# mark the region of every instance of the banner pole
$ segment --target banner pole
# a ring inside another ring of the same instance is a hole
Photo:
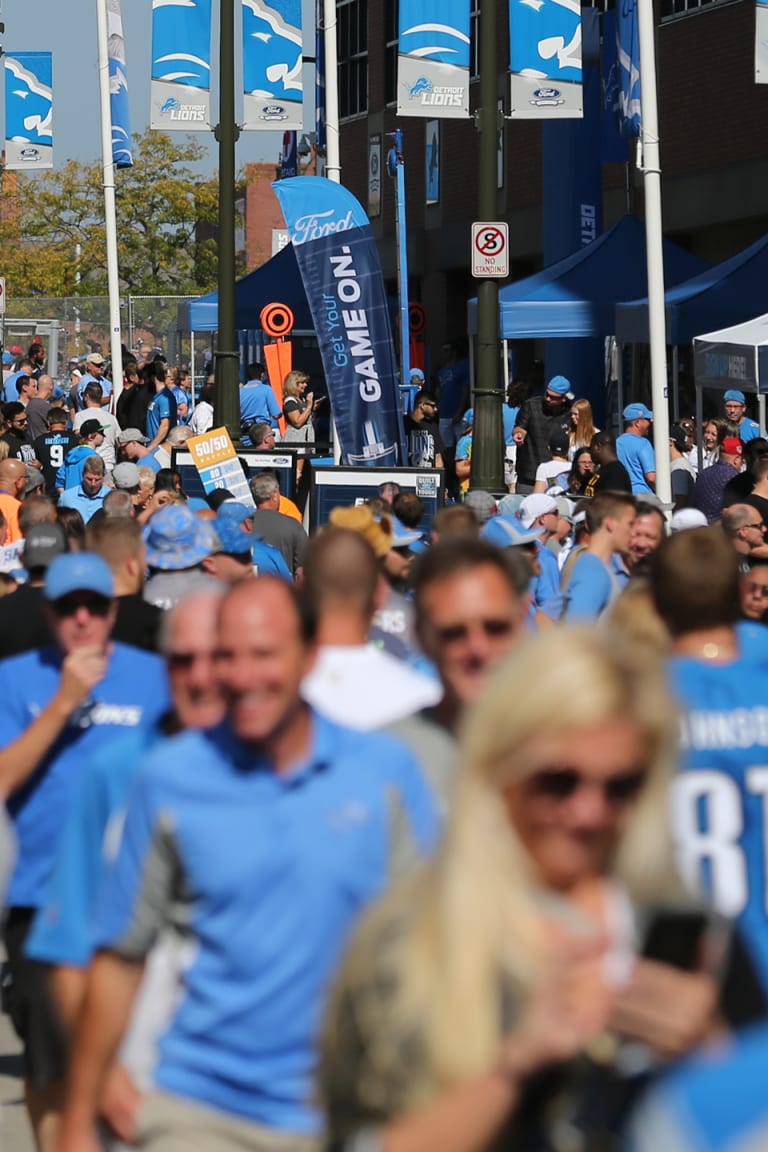
[[[112,154],[112,132],[108,48],[108,29],[106,0],[96,0],[97,16],[98,60],[103,170],[103,184],[109,305],[110,345],[111,367],[113,390],[113,405],[117,402],[123,387],[120,304],[115,193],[115,166]]]
[[[394,145],[388,155],[388,164],[390,175],[396,178],[396,230],[400,328],[401,360],[401,385],[410,384],[410,339],[407,243],[405,183],[405,169],[402,145],[402,131],[398,129],[389,135],[394,139]]]
[[[652,0],[638,0],[638,27],[640,55],[643,167],[645,202],[652,407],[654,415],[653,438],[656,461],[656,493],[663,503],[671,503],[671,494],[666,339],[660,152],[658,117],[653,4]]]
[[[323,0],[324,47],[325,51],[325,115],[326,151],[325,176],[335,183],[341,184],[340,144],[339,135],[337,24],[336,0]],[[333,459],[335,464],[341,464],[340,443],[334,418],[331,413],[331,425],[333,444]]]

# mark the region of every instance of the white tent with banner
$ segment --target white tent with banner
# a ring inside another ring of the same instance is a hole
[[[697,426],[701,431],[703,416],[703,389],[737,389],[745,393],[756,393],[760,428],[765,430],[765,398],[768,393],[768,313],[742,323],[695,337],[693,341]]]

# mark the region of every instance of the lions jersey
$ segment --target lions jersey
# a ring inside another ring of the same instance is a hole
[[[761,624],[747,623],[738,625],[739,659],[723,664],[677,656],[670,661],[670,675],[683,709],[681,720],[681,771],[672,784],[671,815],[677,857],[683,879],[692,890],[706,893],[717,910],[738,921],[764,983],[768,984],[768,630]]]

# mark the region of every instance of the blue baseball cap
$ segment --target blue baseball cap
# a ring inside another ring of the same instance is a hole
[[[239,526],[247,519],[253,517],[255,513],[255,508],[234,500],[227,500],[219,508],[217,514],[217,520],[221,521],[225,520],[230,523]]]
[[[463,422],[467,425],[472,426],[474,421],[474,408],[470,408],[466,410],[463,416]]]
[[[422,383],[426,380],[423,372],[420,368],[412,368],[410,371],[410,383]]]
[[[185,505],[166,505],[153,514],[143,530],[148,567],[164,570],[177,570],[196,566],[215,550],[216,538],[211,522],[200,518]]]
[[[233,520],[218,516],[212,523],[217,541],[213,548],[213,553],[221,553],[233,556],[242,556],[246,555],[250,557],[252,549],[252,538],[249,533],[245,532]]]
[[[561,375],[557,375],[550,380],[547,386],[547,389],[552,392],[561,395],[566,395],[571,389],[571,384],[568,379]]]
[[[746,404],[745,394],[739,390],[735,390],[731,389],[726,391],[724,394],[724,402],[737,402],[742,404]]]
[[[525,529],[519,518],[512,516],[497,515],[489,520],[482,528],[480,534],[481,538],[501,548],[530,544],[540,539],[543,533],[543,529]]]
[[[112,599],[114,592],[114,585],[111,571],[105,560],[96,554],[85,552],[59,554],[51,563],[46,572],[44,591],[45,598],[52,602],[77,591],[88,591],[108,599]]]
[[[653,420],[653,412],[646,407],[648,406],[638,402],[627,405],[623,411],[623,419],[626,421],[631,421],[642,418]]]

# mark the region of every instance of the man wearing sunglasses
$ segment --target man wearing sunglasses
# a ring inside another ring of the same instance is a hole
[[[6,800],[18,841],[18,859],[9,890],[5,940],[13,982],[10,1003],[10,1016],[25,1046],[26,1101],[37,1144],[45,1152],[53,1146],[65,1071],[65,1041],[51,1002],[45,968],[25,958],[24,947],[36,909],[42,905],[54,861],[59,836],[76,784],[93,754],[115,737],[154,724],[167,707],[167,689],[162,662],[157,656],[110,641],[116,611],[110,569],[101,558],[86,552],[59,555],[47,570],[43,596],[54,644],[0,662],[0,796]]]
[[[2,406],[2,412],[5,429],[0,439],[4,440],[9,446],[9,456],[21,460],[26,464],[37,464],[29,433],[29,424],[28,417],[24,404],[19,401],[15,401]]]
[[[516,489],[518,493],[533,493],[538,466],[550,459],[549,440],[553,432],[559,430],[568,435],[570,430],[570,412],[572,400],[569,381],[563,376],[555,376],[549,382],[543,396],[530,397],[521,405],[512,435],[517,448],[516,462],[518,477]]]

